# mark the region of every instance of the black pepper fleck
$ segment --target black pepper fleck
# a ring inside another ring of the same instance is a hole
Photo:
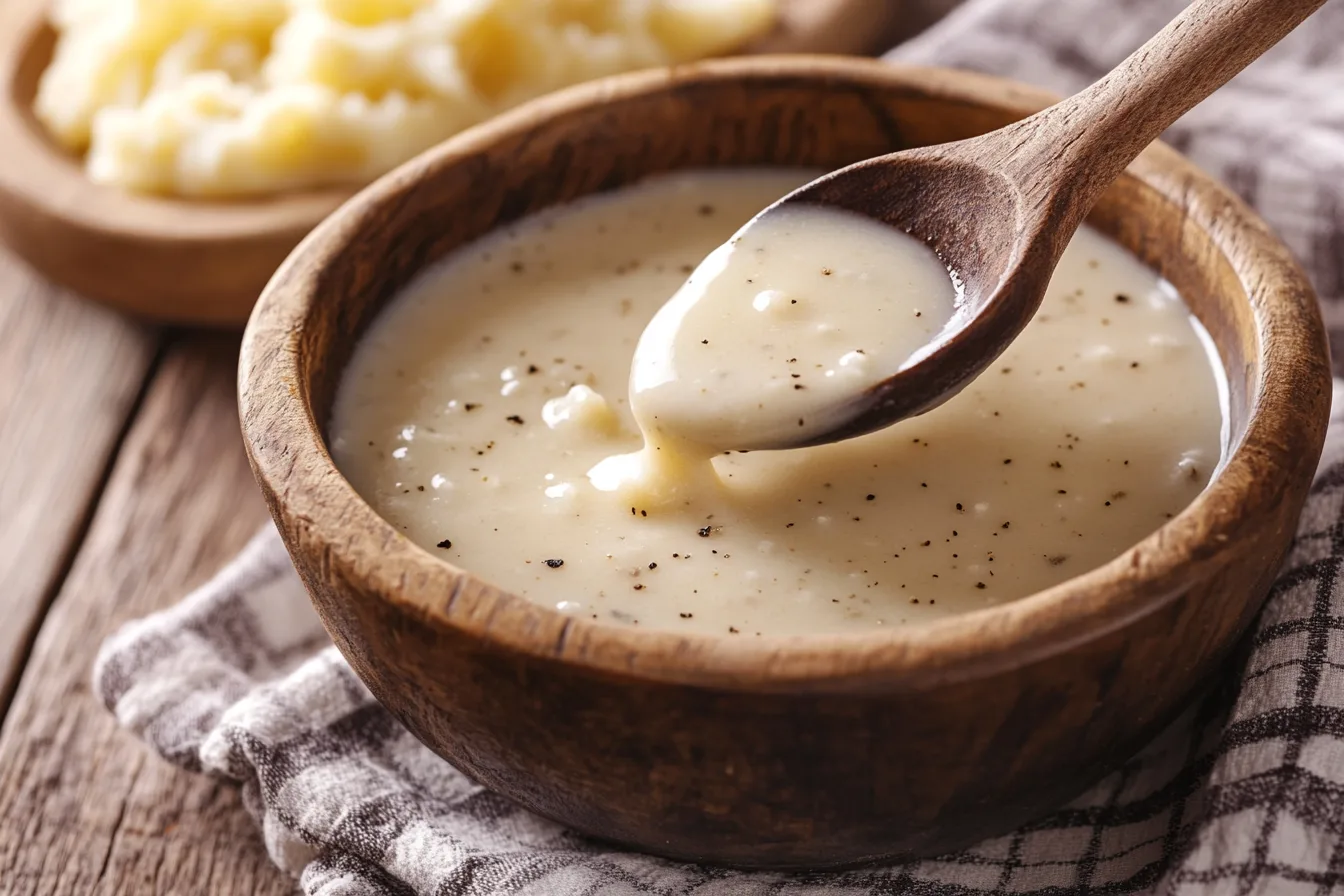
[[[439,542],[438,542],[436,546],[441,549],[451,549],[452,543],[450,539],[445,539]]]
[[[561,567],[565,564],[563,559],[548,559],[544,562],[549,568],[556,569]]]

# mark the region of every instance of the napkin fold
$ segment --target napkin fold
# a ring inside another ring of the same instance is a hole
[[[933,896],[988,894],[1344,894],[1344,391],[1338,382],[1326,449],[1289,558],[1250,637],[1212,689],[1149,746],[1074,802],[1019,830],[950,856],[859,871],[808,875],[733,872],[670,862],[598,844],[537,817],[475,784],[419,743],[373,699],[328,641],[274,530],[268,526],[220,574],[171,609],[131,623],[106,641],[95,665],[95,691],[123,724],[171,762],[238,781],[272,858],[314,896],[531,894],[821,896],[906,893]],[[1344,18],[1344,7],[1336,2],[1172,130],[1169,139],[1255,205],[1306,265],[1321,295],[1337,357],[1344,357]],[[971,0],[938,25],[892,54],[892,59],[992,71],[1067,92],[1080,88],[1154,33],[1182,8],[1180,0]]]

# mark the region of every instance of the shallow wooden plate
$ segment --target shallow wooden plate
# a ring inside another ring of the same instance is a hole
[[[92,183],[84,175],[80,160],[51,142],[30,111],[38,79],[50,59],[55,36],[46,19],[47,0],[8,0],[0,11],[0,238],[42,274],[91,298],[146,318],[175,323],[233,327],[245,323],[257,295],[277,266],[311,228],[343,202],[354,190],[338,189],[287,194],[271,199],[231,202],[193,201],[138,195]],[[875,50],[896,21],[896,0],[782,0],[779,28],[748,51],[855,53]]]

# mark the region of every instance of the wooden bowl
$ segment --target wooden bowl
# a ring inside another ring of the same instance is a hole
[[[1286,249],[1238,199],[1168,148],[1154,145],[1106,197],[1091,220],[1178,286],[1216,341],[1230,382],[1230,456],[1204,492],[1178,517],[1107,565],[1023,600],[935,622],[862,635],[737,639],[633,629],[566,616],[495,588],[412,544],[361,500],[331,462],[322,435],[342,370],[373,315],[418,271],[461,244],[544,207],[686,166],[789,165],[832,167],[898,148],[962,138],[1002,125],[1050,102],[1042,92],[971,74],[860,61],[785,57],[728,61],[617,79],[543,99],[428,152],[363,192],[311,235],[269,284],[249,324],[240,363],[241,414],[250,457],[283,538],[333,640],[377,697],[426,744],[478,781],[535,811],[587,834],[678,859],[763,868],[819,868],[941,853],[1005,831],[1057,807],[1134,752],[1168,722],[1223,659],[1258,611],[1288,546],[1324,439],[1330,392],[1326,344],[1313,292]]]
[[[31,110],[39,78],[50,61],[56,37],[47,20],[48,0],[5,0],[0,11],[0,236],[13,250],[46,277],[101,302],[145,318],[174,323],[239,327],[245,322],[260,291],[280,263],[308,231],[355,191],[342,188],[292,193],[269,198],[231,202],[178,199],[137,194],[91,182],[85,175],[81,161],[51,141]],[[895,0],[782,0],[777,28],[750,51],[862,52],[876,49],[898,20]]]

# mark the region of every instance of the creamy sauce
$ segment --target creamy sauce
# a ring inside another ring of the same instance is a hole
[[[640,451],[641,439],[626,397],[632,357],[643,328],[697,265],[760,209],[809,178],[806,172],[682,173],[543,213],[464,248],[426,272],[381,314],[357,349],[338,394],[330,430],[332,452],[341,470],[376,510],[424,548],[514,593],[585,618],[744,637],[867,630],[934,618],[1018,598],[1094,568],[1150,533],[1199,494],[1221,459],[1223,414],[1217,373],[1202,331],[1174,292],[1124,250],[1084,228],[1066,251],[1039,314],[1003,357],[963,392],[927,415],[845,443],[791,451],[720,454],[702,468],[660,471],[656,495],[590,480],[610,458]]]
[[[930,343],[953,317],[958,296],[949,272],[928,246],[899,231],[858,214],[801,204],[773,210],[751,222],[705,260],[648,325],[637,344],[632,367],[630,393],[634,416],[646,438],[665,450],[702,450],[705,457],[730,449],[786,444],[835,424],[837,408],[898,371],[920,349]]]

